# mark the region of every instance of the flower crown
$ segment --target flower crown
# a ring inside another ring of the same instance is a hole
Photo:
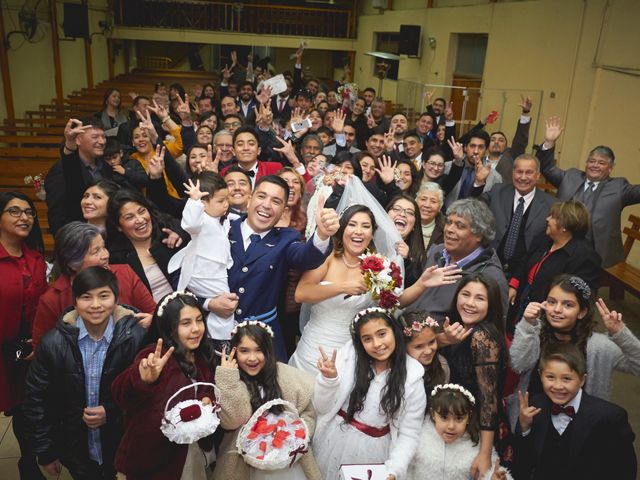
[[[160,304],[157,311],[157,316],[160,317],[162,316],[166,307],[170,302],[174,300],[180,296],[184,296],[184,295],[192,297],[197,300],[197,297],[193,293],[186,291],[176,291],[169,295],[164,298]]]
[[[591,296],[591,290],[587,283],[581,278],[576,276],[571,276],[568,280],[571,285],[579,291],[584,300],[589,300]]]
[[[475,405],[475,399],[473,395],[467,390],[459,384],[447,383],[449,384],[444,384],[438,385],[434,387],[431,393],[431,397],[435,396],[440,390],[454,390],[459,392],[465,396],[469,400],[472,405]]]
[[[240,323],[237,323],[231,332],[231,337],[235,336],[238,332],[240,328],[252,325],[258,326],[262,328],[273,338],[274,334],[270,326],[260,321],[254,320],[247,320]]]
[[[418,321],[414,321],[409,327],[404,327],[403,332],[406,337],[411,337],[415,334],[419,334],[425,327],[437,328],[439,326],[438,322],[428,315],[427,317],[422,320]]]
[[[355,316],[353,320],[353,325],[355,325],[361,318],[370,313],[379,313],[384,314],[390,316],[391,314],[389,310],[378,307],[369,307],[358,312]]]

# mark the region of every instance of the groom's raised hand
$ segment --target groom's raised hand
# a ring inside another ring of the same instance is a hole
[[[324,196],[319,195],[316,213],[316,227],[317,225],[316,234],[318,239],[324,241],[336,233],[339,228],[339,219],[335,210],[330,208],[324,208],[325,201]]]

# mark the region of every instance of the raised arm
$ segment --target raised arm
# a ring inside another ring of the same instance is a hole
[[[542,173],[549,182],[558,188],[564,177],[565,171],[557,166],[554,158],[556,141],[561,135],[564,129],[561,126],[559,117],[551,117],[545,121],[545,140],[542,146],[538,149],[537,156],[540,162]]]

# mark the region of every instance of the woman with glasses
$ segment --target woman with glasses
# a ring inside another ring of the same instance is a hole
[[[13,417],[12,426],[22,454],[17,464],[21,478],[45,479],[40,472],[34,455],[25,440],[21,407],[23,386],[28,362],[24,362],[30,353],[30,344],[26,341],[31,338],[32,325],[38,300],[47,287],[46,278],[46,266],[43,255],[44,246],[35,208],[33,202],[23,194],[18,192],[2,192],[0,196],[0,273],[2,285],[0,291],[0,307],[2,314],[0,321],[0,344],[3,348],[0,360],[0,412]]]
[[[422,183],[431,182],[437,183],[441,185],[445,178],[444,172],[445,170],[445,153],[438,147],[431,147],[423,153],[422,161],[421,181]]]
[[[386,209],[388,214],[402,238],[402,242],[397,245],[397,250],[404,260],[405,272],[405,288],[414,284],[421,275],[426,257],[422,233],[421,219],[419,213],[419,208],[415,200],[409,195],[403,193],[391,199]]]

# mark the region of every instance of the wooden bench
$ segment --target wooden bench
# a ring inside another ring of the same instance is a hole
[[[640,217],[630,214],[629,219],[631,225],[623,229],[626,239],[623,248],[625,260],[615,265],[604,270],[603,284],[610,286],[610,299],[619,300],[624,298],[624,292],[627,291],[631,293],[635,296],[640,297],[640,269],[631,265],[626,261],[635,241],[640,239]]]
[[[60,146],[63,140],[63,136],[59,135],[51,136],[46,136],[42,135],[38,136],[34,135],[0,135],[0,144],[18,147],[26,147],[30,145],[35,146],[54,146],[52,147]]]
[[[0,148],[0,158],[13,158],[17,159],[22,158],[57,159],[60,159],[60,150],[56,147],[49,148],[31,147],[9,147],[5,148]]]

